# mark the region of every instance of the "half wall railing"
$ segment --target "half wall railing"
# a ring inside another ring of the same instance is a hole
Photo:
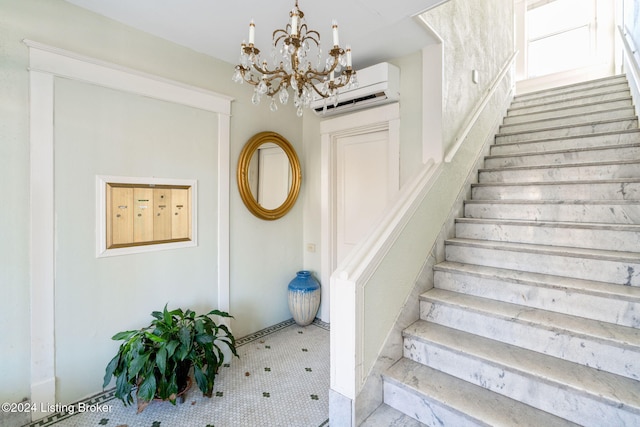
[[[513,94],[513,73],[507,72],[513,68],[515,52],[506,61],[475,109],[453,149],[448,152],[448,161],[435,163],[432,159],[425,164],[415,178],[404,185],[395,204],[390,208],[372,233],[352,251],[331,276],[330,285],[330,307],[331,329],[330,337],[331,393],[341,395],[338,406],[351,405],[352,422],[343,425],[355,425],[355,401],[387,338],[425,263],[425,259],[432,250],[448,214],[459,195],[441,191],[442,187],[452,188],[451,180],[459,190],[467,182],[470,172],[490,137],[494,135]],[[464,141],[465,149],[459,150]],[[485,125],[477,127],[481,120]]]
[[[618,29],[624,52],[624,70],[631,89],[636,111],[636,115],[640,116],[640,53],[634,43],[629,31],[620,25]]]

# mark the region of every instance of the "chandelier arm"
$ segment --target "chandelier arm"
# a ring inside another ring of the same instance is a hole
[[[274,46],[278,42],[276,41],[289,36],[289,35],[287,31],[282,29],[278,29],[273,31],[272,38]],[[276,35],[280,33],[282,33],[281,35],[276,38]],[[286,27],[290,27],[289,23]]]
[[[343,54],[344,52],[341,48],[337,47],[339,48],[333,48],[329,53],[331,58],[332,57],[333,58],[333,62],[331,66],[328,70],[324,70],[329,74],[334,71],[337,67],[339,63],[339,56]]]
[[[312,40],[317,45],[315,46],[320,46],[320,35],[317,31],[313,30],[307,30],[307,27],[305,23],[301,28],[301,30],[303,26],[305,28],[304,37],[302,37],[302,41],[307,40]]]
[[[274,47],[282,40],[286,40],[288,36],[287,34],[283,34],[279,36],[278,37],[273,39],[273,43],[272,43]],[[275,38],[275,33],[274,36]]]
[[[313,90],[316,94],[322,98],[328,98],[329,96],[325,94],[322,93],[316,86],[317,85],[312,84],[310,85]]]
[[[279,92],[282,86],[282,80],[279,80],[276,86],[269,86],[269,88],[267,94],[268,96],[272,96],[272,97],[277,93]]]
[[[249,73],[247,73],[251,70],[240,65],[236,67],[240,72],[244,81],[250,84],[255,85],[259,84],[259,81],[253,80],[252,78],[253,76]]]
[[[266,77],[256,81],[248,81],[252,84],[257,85],[262,81],[266,81],[269,85],[269,89],[268,95],[271,96],[279,91],[283,81],[289,81],[290,75],[280,68],[272,71],[265,68],[260,67],[254,63],[253,65],[254,69]],[[271,83],[277,79],[279,79],[277,86],[275,86],[275,89],[271,90],[272,88]]]

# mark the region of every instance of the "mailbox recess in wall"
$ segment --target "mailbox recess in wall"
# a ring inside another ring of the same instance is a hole
[[[179,185],[133,184],[121,183],[112,183],[106,182],[106,249],[143,245],[161,244],[171,242],[188,241],[192,239],[192,187]]]

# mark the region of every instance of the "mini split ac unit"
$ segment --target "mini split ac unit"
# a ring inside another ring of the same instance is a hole
[[[400,71],[398,67],[388,63],[381,63],[357,71],[358,87],[347,90],[344,88],[339,89],[338,96],[338,102],[336,106],[329,98],[325,99],[318,97],[311,102],[311,108],[319,115],[334,115],[379,105],[392,102],[399,101],[400,95]]]

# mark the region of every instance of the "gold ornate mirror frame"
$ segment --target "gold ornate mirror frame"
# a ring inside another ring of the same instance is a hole
[[[276,132],[266,131],[257,134],[248,140],[242,150],[238,161],[237,172],[237,182],[240,195],[245,205],[252,214],[259,218],[266,220],[273,220],[281,218],[292,208],[296,201],[298,196],[301,184],[301,172],[299,160],[295,151],[290,143],[282,136]],[[287,197],[283,203],[278,207],[274,209],[267,209],[263,207],[258,203],[251,190],[249,182],[249,168],[252,157],[261,145],[267,143],[272,143],[277,145],[284,151],[288,158],[291,170],[291,183]]]

